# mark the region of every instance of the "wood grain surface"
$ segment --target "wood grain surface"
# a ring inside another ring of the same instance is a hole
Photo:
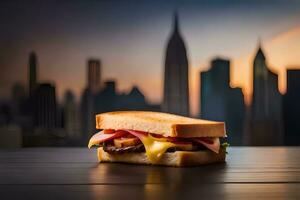
[[[84,148],[29,148],[14,150],[0,150],[0,199],[128,199],[300,199],[300,148],[296,147],[231,147],[228,152],[227,163],[188,168],[181,168],[135,165],[125,164],[98,163],[96,157],[96,150]]]

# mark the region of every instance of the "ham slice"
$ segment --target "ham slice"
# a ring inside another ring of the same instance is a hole
[[[126,130],[117,130],[117,131],[110,133],[104,133],[104,131],[101,131],[92,136],[92,137],[89,142],[88,147],[90,148],[94,145],[98,145],[103,142],[117,138],[124,137],[124,136],[128,137],[132,135],[131,137],[135,137],[139,138],[142,142],[147,139],[148,140],[150,139],[154,141],[154,140],[158,142],[166,142],[175,144],[179,142],[186,142],[187,139],[201,144],[205,146],[207,148],[216,153],[219,153],[220,147],[220,143],[219,138],[184,138],[186,140],[183,140],[183,138],[173,138],[160,136],[155,136],[150,137],[151,135],[145,132],[140,131]]]
[[[191,138],[193,142],[194,141],[197,142],[203,145],[207,148],[216,153],[219,153],[220,147],[220,143],[219,138],[202,138],[198,137],[200,138]],[[145,132],[138,131],[126,130],[127,131],[131,134],[141,139],[141,141],[143,137],[147,137],[148,134]],[[175,144],[178,142],[180,142],[180,140],[179,138],[175,138],[157,137],[159,138],[155,138],[159,141],[167,141],[171,142]]]
[[[104,131],[101,131],[93,135],[91,139],[89,141],[88,148],[90,148],[94,145],[97,145],[101,143],[112,139],[121,137],[127,134],[129,134],[125,131],[120,130],[118,131],[117,131],[113,133],[109,133],[105,134]]]
[[[140,138],[144,136],[148,136],[148,133],[140,131],[130,130],[124,130],[136,137]]]
[[[209,149],[216,153],[219,153],[220,147],[220,143],[219,138],[194,138],[193,141],[200,143]]]

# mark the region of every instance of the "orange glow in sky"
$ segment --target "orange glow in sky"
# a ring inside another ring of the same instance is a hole
[[[271,70],[279,75],[279,89],[282,94],[286,91],[286,69],[291,68],[300,68],[300,26],[299,26],[284,32],[283,32],[271,38],[261,42],[262,44],[262,48],[265,54],[267,60],[267,64]],[[245,102],[249,105],[251,101],[252,85],[252,70],[253,60],[257,50],[257,48],[252,50],[247,54],[237,58],[232,58],[231,67],[231,87],[242,87],[245,97]],[[190,87],[191,87],[191,106],[192,114],[195,115],[199,112],[199,73],[197,68],[192,68]]]
[[[299,51],[300,43],[300,27],[297,27],[282,33],[268,40],[262,42],[262,47],[267,59],[267,64],[271,70],[279,75],[279,89],[281,93],[284,93],[286,89],[286,68],[295,68],[300,67],[300,55]],[[255,49],[247,55],[241,57],[237,59],[234,59],[232,64],[234,69],[232,73],[233,75],[231,82],[232,86],[236,86],[243,87],[244,93],[247,96],[251,95],[252,91],[252,82],[251,84],[252,76],[252,66],[254,57],[257,49]],[[248,104],[250,99],[246,98]]]

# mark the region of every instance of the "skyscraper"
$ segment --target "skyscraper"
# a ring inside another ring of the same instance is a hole
[[[83,92],[82,96],[81,97],[80,114],[81,130],[84,137],[87,142],[90,137],[91,135],[95,133],[95,113],[96,115],[95,106],[95,97],[92,93],[87,87]]]
[[[200,103],[201,113],[200,117],[205,119],[221,121],[225,121],[228,134],[227,141],[232,145],[241,145],[242,143],[243,130],[245,109],[243,95],[241,88],[230,88],[230,61],[224,59],[218,58],[211,61],[211,67],[208,71],[200,73],[200,84],[201,88],[200,97],[201,101]]]
[[[95,106],[96,101],[95,100],[98,92],[100,92],[101,88],[101,64],[100,60],[96,59],[89,59],[87,63],[87,86],[84,91],[81,98],[80,107],[80,118],[82,134],[83,134],[86,140],[93,134],[95,133],[95,122],[96,104]]]
[[[100,90],[101,84],[101,64],[100,60],[96,59],[89,59],[88,62],[88,78],[87,76],[88,83],[88,87],[93,94],[94,94]]]
[[[285,145],[300,145],[300,128],[299,124],[300,112],[300,106],[299,102],[300,96],[300,70],[299,70],[293,69],[295,70],[287,70],[287,89],[286,93],[283,98],[283,107],[284,117],[285,139]]]
[[[278,76],[269,69],[266,63],[266,58],[264,54],[260,44],[254,60],[253,67],[253,88],[252,103],[248,115],[249,117],[247,121],[247,140],[250,145],[281,145],[283,142],[282,112],[282,102],[281,95],[278,89]]]
[[[29,56],[29,95],[31,96],[36,88],[37,86],[37,57],[35,53],[36,52],[31,52]]]
[[[36,125],[38,127],[49,129],[55,128],[56,127],[57,119],[57,106],[56,99],[55,86],[49,83],[43,83],[38,86],[38,87],[34,93],[34,113]]]
[[[26,125],[30,124],[27,119],[31,119],[27,116],[26,115],[26,110],[28,106],[27,101],[26,88],[20,83],[15,83],[12,88],[11,109],[12,107],[13,119],[14,123],[21,126],[23,129],[24,125]]]
[[[67,90],[65,94],[64,100],[63,111],[63,122],[64,128],[68,137],[73,138],[78,138],[80,137],[79,130],[79,126],[78,111],[77,106],[75,101],[75,97],[71,90]]]
[[[164,88],[163,111],[171,113],[184,115],[189,116],[189,76],[188,61],[186,49],[185,44],[180,33],[179,26],[178,17],[176,13],[174,19],[173,31],[167,45],[165,61],[164,82]]]

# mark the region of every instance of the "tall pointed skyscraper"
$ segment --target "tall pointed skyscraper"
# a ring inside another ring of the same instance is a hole
[[[29,87],[28,85],[29,89],[29,95],[32,96],[34,90],[36,89],[37,85],[37,57],[35,53],[36,52],[31,52],[29,56]]]
[[[265,56],[261,47],[261,44],[259,44],[258,50],[254,59],[253,68],[253,89],[252,104],[249,111],[248,116],[246,139],[249,145],[283,145],[283,137],[282,114],[281,95],[278,89],[278,75],[270,70],[267,65]]]
[[[168,42],[166,52],[165,62],[164,83],[164,88],[163,111],[171,113],[183,115],[188,116],[189,114],[189,76],[188,61],[186,49],[185,45],[180,33],[179,26],[178,17],[175,12],[174,19],[174,25],[172,34]]]

